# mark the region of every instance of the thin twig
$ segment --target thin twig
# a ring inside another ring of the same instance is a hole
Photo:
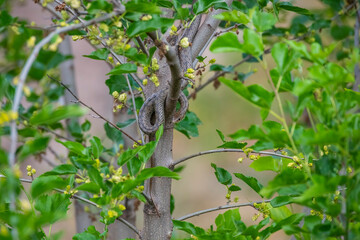
[[[239,152],[244,153],[244,150],[240,149],[213,149],[215,150],[210,150],[197,153],[180,159],[176,161],[172,164],[170,168],[172,168],[178,164],[179,164],[192,158],[200,156],[214,153],[231,152]],[[272,152],[262,151],[254,151],[251,153],[260,154],[271,156],[275,156],[284,158],[293,159],[293,157],[280,154]]]
[[[136,120],[137,124],[140,134],[142,142],[143,143],[145,143],[144,138],[143,132],[141,130],[139,125],[139,121],[137,112],[136,108],[135,97],[127,74],[125,74],[125,79],[126,77],[127,82],[131,95],[133,106],[133,110]]]
[[[120,58],[106,43],[100,36],[96,36],[96,38],[100,41],[101,45],[102,45],[109,50],[111,54],[118,62],[122,64],[124,63]],[[79,17],[70,7],[66,7],[66,10],[69,12],[81,22],[84,22],[84,20]],[[143,87],[142,83],[140,80],[134,73],[130,73],[130,74],[132,77],[137,83],[142,89]],[[61,3],[59,0],[55,0],[56,2],[60,4]],[[123,12],[124,10],[122,9],[119,11]]]
[[[100,118],[112,126],[125,135],[133,141],[140,145],[143,145],[143,143],[141,143],[136,140],[120,128],[115,124],[110,121],[100,114],[92,107],[88,105],[79,99],[67,86],[60,81],[57,80],[48,75],[47,75],[49,78],[58,83],[62,86],[75,98],[77,102],[87,108],[93,112]]]
[[[149,54],[143,42],[140,37],[137,37],[135,38],[138,43],[141,50],[145,53],[148,58]]]
[[[187,98],[189,99],[191,98],[201,90],[214,81],[220,77],[229,72],[226,71],[219,71],[221,72],[217,72],[203,84],[195,88],[194,92],[190,93]],[[244,63],[253,57],[250,55],[247,56],[237,63],[233,65],[234,68]],[[264,54],[266,54],[270,52],[270,49],[268,49],[264,51]]]
[[[104,21],[122,13],[120,12],[112,12],[112,13],[104,15],[98,18],[91,19],[91,20],[57,29],[49,34],[49,35],[40,41],[34,48],[31,54],[27,60],[20,74],[19,81],[15,93],[12,109],[13,112],[18,112],[19,107],[22,96],[23,87],[26,79],[33,63],[36,59],[42,47],[49,42],[50,42],[53,37],[59,34],[67,32],[73,30],[83,28],[96,23]],[[10,125],[10,130],[11,142],[9,154],[9,164],[11,168],[15,163],[15,154],[17,146],[17,139],[18,137],[16,125],[16,121],[12,121]]]
[[[181,217],[175,220],[177,220],[182,221],[193,217],[198,216],[203,214],[220,210],[228,209],[233,208],[238,208],[248,206],[253,208],[255,203],[260,204],[265,202],[266,203],[270,202],[272,200],[263,200],[265,201],[261,201],[244,203],[229,205],[225,205],[207,209],[195,212]]]
[[[127,226],[135,232],[140,238],[141,240],[141,236],[139,230],[133,225],[127,221],[122,218],[118,217],[117,220],[118,220]],[[85,202],[96,207],[99,207],[98,204],[95,203],[87,199],[80,196],[74,194],[70,197],[84,202]],[[20,178],[19,181],[27,183],[31,183],[34,182],[30,179],[26,179]],[[63,193],[66,191],[56,188],[52,189],[56,191],[58,192]],[[6,178],[6,176],[2,175],[0,175],[0,178]]]

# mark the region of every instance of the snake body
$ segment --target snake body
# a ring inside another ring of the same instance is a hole
[[[144,133],[149,134],[155,133],[160,126],[160,125],[164,123],[165,118],[165,114],[164,109],[167,95],[168,91],[168,88],[165,88],[151,95],[144,103],[141,108],[139,112],[139,124],[140,128]],[[188,101],[186,97],[183,92],[181,92],[178,100],[180,104],[180,110],[176,111],[173,117],[173,123],[177,122],[183,119],[185,115],[188,108]]]
[[[144,103],[141,108],[139,112],[139,126],[141,130],[145,133],[149,135],[155,133],[160,126],[165,120],[165,108],[166,98],[169,90],[169,86],[152,94]],[[181,90],[178,100],[180,104],[180,109],[174,113],[172,122],[174,123],[182,120],[185,116],[186,112],[188,108],[188,102],[187,98]],[[188,68],[192,68],[192,56],[191,47],[179,50],[179,58],[181,67],[184,73]],[[201,18],[197,17],[190,27],[185,30],[183,37],[188,37],[190,42],[192,41],[200,24]],[[180,89],[184,89],[187,85],[187,81],[183,80],[183,83]]]

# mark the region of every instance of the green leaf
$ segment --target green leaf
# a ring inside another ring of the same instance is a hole
[[[102,49],[98,49],[94,51],[89,55],[83,55],[83,57],[86,57],[97,60],[107,60],[108,56],[110,52],[110,50],[106,48],[100,48]]]
[[[86,109],[83,108],[77,105],[69,105],[57,107],[54,111],[52,104],[51,106],[50,104],[43,107],[38,111],[34,113],[30,119],[30,124],[35,125],[40,125],[44,124],[49,125],[57,122],[61,120],[73,117],[79,117],[83,115],[87,112]]]
[[[205,234],[205,230],[199,227],[197,227],[191,223],[183,221],[173,220],[172,219],[174,227],[175,228],[179,230],[184,231],[190,234],[197,236],[197,235],[201,235]]]
[[[123,139],[122,134],[118,129],[112,127],[107,123],[105,123],[104,126],[105,131],[106,135],[109,139],[113,141],[114,145],[118,148],[119,144],[122,143],[123,143]]]
[[[31,139],[26,141],[24,145],[22,145],[18,154],[19,158],[20,162],[31,155],[37,154],[44,151],[47,147],[50,140],[50,137],[36,137],[38,138]]]
[[[155,15],[154,15],[152,19],[148,21],[137,21],[130,24],[126,32],[129,37],[133,37],[142,33],[151,32],[160,29],[162,33],[163,32],[169,28],[170,27],[171,27],[174,22],[175,19],[167,18],[162,18]]]
[[[231,65],[226,67],[222,65],[218,64],[212,64],[210,67],[210,71],[217,71],[232,72],[234,71],[234,67]]]
[[[220,183],[224,185],[228,185],[232,183],[232,177],[230,173],[226,170],[222,168],[218,168],[215,163],[211,163],[211,165],[215,170],[215,174],[218,181]]]
[[[144,65],[149,65],[147,64],[148,60],[147,56],[143,53],[139,53],[139,51],[135,48],[131,48],[126,51],[125,52],[125,56],[131,60],[135,61],[136,62],[140,63]]]
[[[243,40],[244,42],[242,48],[244,52],[253,55],[254,57],[258,57],[263,54],[264,50],[264,46],[262,42],[262,39],[261,35],[253,30],[247,28],[245,29],[244,30]]]
[[[224,134],[219,130],[217,128],[216,131],[218,134],[222,142],[225,143],[226,142]]]
[[[209,8],[217,5],[218,8],[224,9],[228,9],[228,7],[225,1],[223,0],[198,0],[193,6],[193,10],[196,15],[198,15],[207,11]]]
[[[272,158],[274,157],[268,156],[264,156],[266,157],[261,157],[250,164],[250,167],[254,169],[256,171],[264,171],[268,170],[269,171],[273,171],[277,172],[280,170],[279,165],[279,160]]]
[[[130,160],[135,157],[138,153],[140,151],[143,149],[142,146],[139,146],[139,147],[132,149],[128,149],[120,155],[117,161],[117,162],[119,166],[123,166],[125,164]]]
[[[235,191],[239,191],[242,189],[240,187],[235,185],[231,185],[228,189],[228,190],[233,192]]]
[[[180,179],[180,176],[176,173],[165,167],[159,166],[157,167],[151,168],[147,168],[141,171],[139,175],[138,175],[136,179],[139,181],[143,182],[143,181],[152,177],[167,177],[172,178],[178,180]]]
[[[137,70],[137,66],[135,64],[129,63],[123,63],[125,64],[121,64],[113,68],[107,75],[120,75],[126,73],[135,73]]]
[[[232,52],[241,52],[243,51],[243,47],[241,43],[239,41],[237,35],[231,32],[229,32],[220,36],[214,40],[210,47],[210,51],[215,52],[213,53]]]
[[[56,141],[66,147],[69,151],[81,156],[87,156],[87,149],[81,144],[77,142],[69,141],[64,142],[57,140]]]
[[[143,163],[136,157],[133,158],[129,161],[127,162],[127,166],[130,176],[135,176],[139,171]]]
[[[103,150],[103,145],[102,147],[101,141],[98,137],[94,136],[90,141],[91,145],[92,153],[95,159],[98,159]]]
[[[190,139],[192,137],[198,137],[199,135],[198,129],[198,125],[202,124],[201,120],[197,117],[195,113],[188,111],[186,114],[185,118],[181,121],[175,124],[175,129],[180,132],[184,134],[186,137]]]
[[[229,21],[234,22],[241,24],[246,24],[250,21],[247,15],[240,11],[234,10],[233,10],[229,12],[223,12],[214,16],[214,18],[225,21]]]
[[[346,26],[340,26],[336,25],[331,28],[331,36],[336,40],[342,40],[353,34],[354,29],[352,27]]]
[[[180,176],[176,173],[167,168],[162,166],[158,166],[158,167],[151,168],[147,168],[141,171],[135,179],[126,181],[124,184],[122,183],[115,186],[112,191],[112,197],[116,197],[123,193],[126,193],[130,191],[136,187],[141,184],[146,180],[153,177],[167,177],[172,178],[178,180],[180,179]]]
[[[95,194],[99,193],[100,189],[99,185],[95,184],[97,183],[91,182],[89,183],[85,183],[75,188],[78,190],[80,190],[89,192]]]
[[[243,226],[244,225],[242,221],[241,222],[241,217],[238,209],[231,209],[233,210],[229,210],[222,214],[220,214],[216,217],[215,222],[217,229],[218,232],[220,233],[220,239],[222,239],[221,236],[231,231],[235,234],[239,234],[238,233]]]
[[[263,185],[259,183],[257,179],[253,177],[249,177],[244,175],[240,173],[234,173],[234,175],[238,178],[242,180],[249,186],[257,193],[261,192],[260,191],[263,187]]]
[[[280,221],[285,219],[291,216],[292,214],[292,212],[285,206],[278,207],[276,208],[272,208],[269,206],[270,211],[270,215],[271,219],[272,219],[276,222],[280,222]],[[267,205],[270,205],[268,202]]]
[[[102,188],[104,189],[105,187],[103,180],[103,179],[100,174],[98,170],[98,169],[94,168],[96,167],[91,166],[87,169],[89,177],[92,182],[94,182]]]
[[[37,198],[38,196],[54,189],[55,188],[64,188],[69,184],[64,179],[58,176],[42,176],[44,177],[39,177],[34,180],[31,185],[31,194],[33,198]]]
[[[267,198],[271,197],[274,193],[283,189],[289,188],[291,187],[293,195],[295,191],[293,190],[298,189],[298,191],[303,191],[302,185],[306,182],[306,178],[305,173],[301,171],[296,169],[286,168],[279,174],[277,175],[276,176],[273,180],[269,182],[268,186],[265,187],[261,189],[260,194]]]
[[[241,143],[234,141],[227,141],[229,142],[225,142],[221,145],[216,148],[226,148],[224,149],[228,148],[229,150],[229,148],[240,149],[244,148],[247,144],[248,143],[242,142]]]
[[[109,88],[109,92],[110,96],[114,91],[120,92],[119,93],[124,91],[128,91],[129,90],[125,76],[121,75],[111,75],[110,78],[105,81],[105,83],[108,87]]]
[[[72,239],[75,240],[102,240],[101,234],[96,230],[94,226],[89,226],[87,230],[81,233],[78,233],[74,235]]]
[[[61,219],[65,217],[69,208],[68,208],[71,203],[70,199],[69,201],[69,197],[64,194],[55,193],[57,194],[49,195],[44,195],[39,197],[35,202],[35,209],[41,213],[41,214],[40,218],[51,224],[52,224]]]
[[[252,18],[253,22],[254,25],[259,32],[263,32],[272,28],[276,22],[277,20],[276,18],[273,14],[261,11],[256,10],[253,14]]]
[[[246,86],[242,83],[241,82],[228,79],[221,77],[220,76],[219,81],[223,83],[229,87],[247,100],[259,107],[267,109],[270,109],[274,97],[274,93],[266,90],[262,87],[261,86],[256,84],[254,85]]]
[[[292,6],[291,3],[287,2],[283,2],[283,3],[278,4],[278,7],[285,10],[295,12],[302,15],[311,16],[313,15],[310,11],[304,8],[299,7],[295,6]]]
[[[152,14],[160,14],[162,13],[161,9],[157,6],[155,2],[149,2],[145,1],[138,0],[134,1],[130,1],[125,4],[126,11],[129,12],[138,12]]]
[[[275,207],[280,207],[291,203],[293,202],[292,199],[294,199],[290,196],[279,196],[272,199],[270,203],[272,207],[277,208]]]
[[[84,132],[86,132],[90,130],[91,126],[91,122],[87,120],[84,120],[86,121],[82,124],[81,125],[81,130]]]
[[[77,173],[77,169],[72,165],[68,164],[61,164],[63,165],[59,165],[53,168],[53,170],[43,173],[45,174],[40,175],[40,177],[47,176],[56,175],[60,175],[75,174]]]
[[[341,181],[343,180],[341,176],[337,176],[335,177],[329,178],[325,176],[313,174],[312,176],[313,184],[313,185],[308,188],[300,197],[296,199],[296,202],[300,202],[317,197],[320,197],[335,192],[340,184]]]
[[[100,12],[102,10],[108,12],[112,11],[113,7],[107,0],[95,0],[90,3],[90,7],[87,8],[87,11],[92,14],[94,14]]]
[[[272,57],[273,57],[277,65],[277,68],[280,74],[282,75],[289,70],[291,70],[291,64],[299,58],[296,57],[295,59],[294,54],[292,54],[290,55],[287,44],[283,43],[278,43],[274,45],[271,50]]]

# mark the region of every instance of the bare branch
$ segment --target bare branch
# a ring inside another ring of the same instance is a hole
[[[210,150],[201,152],[194,154],[191,155],[178,160],[173,163],[170,168],[172,168],[177,165],[190,159],[193,158],[200,156],[214,153],[231,152],[239,152],[243,153],[245,152],[241,149],[213,149],[215,150]],[[293,159],[293,157],[280,154],[272,152],[262,151],[254,151],[251,153],[260,154],[261,154],[269,156],[275,156],[284,158]]]
[[[139,121],[137,112],[136,108],[135,97],[133,92],[132,89],[129,79],[128,80],[128,76],[129,75],[125,74],[125,79],[126,77],[127,82],[131,95],[133,106],[133,110],[136,120],[138,128],[140,133],[141,139],[143,144],[145,143],[144,138],[143,132],[141,130],[139,126]]]
[[[19,107],[22,96],[23,87],[28,74],[32,65],[40,51],[42,47],[46,44],[51,41],[51,40],[55,35],[67,32],[73,30],[83,28],[96,23],[104,21],[113,17],[117,15],[121,14],[121,12],[113,12],[103,16],[89,20],[82,23],[72,25],[60,28],[52,32],[46,37],[39,42],[34,48],[31,54],[27,60],[20,74],[19,81],[15,93],[12,109],[13,112],[18,112]],[[12,121],[10,125],[10,130],[11,142],[9,154],[9,165],[12,166],[15,164],[15,154],[17,146],[17,136],[16,121]]]
[[[117,220],[121,222],[127,226],[135,232],[140,238],[141,240],[141,236],[139,230],[133,225],[122,218],[118,217]],[[80,196],[74,194],[70,197],[79,200],[94,206],[97,207],[99,205],[87,199]],[[27,183],[31,183],[34,182],[30,179],[26,179],[20,178],[19,181]],[[58,192],[63,193],[66,191],[56,188],[52,189],[56,191]],[[2,175],[0,175],[0,178],[6,178],[6,176]]]
[[[207,16],[204,22],[200,27],[193,41],[192,46],[192,57],[193,61],[195,59],[206,44],[209,44],[207,40],[211,38],[212,34],[214,33],[220,22],[221,21],[212,17],[220,13],[224,11],[224,10],[219,9],[212,12]],[[228,0],[225,2],[229,5],[234,1],[232,0]]]
[[[140,37],[137,37],[135,38],[138,43],[140,48],[146,55],[147,56],[149,56],[149,54],[143,42]]]
[[[181,217],[175,220],[177,220],[182,221],[193,217],[198,216],[203,214],[220,210],[228,209],[233,208],[237,208],[249,206],[250,207],[254,207],[254,205],[255,203],[260,204],[264,202],[267,203],[271,201],[272,200],[263,200],[265,201],[261,201],[244,203],[229,205],[225,205],[207,209],[195,212]]]
[[[87,108],[93,112],[100,118],[112,126],[125,135],[133,141],[140,145],[143,145],[143,143],[141,143],[136,140],[120,128],[115,124],[110,121],[100,114],[94,109],[93,108],[82,101],[65,85],[60,81],[58,81],[50,76],[48,75],[47,75],[48,77],[58,83],[62,86],[68,91],[69,91],[72,96],[77,100],[77,102]]]

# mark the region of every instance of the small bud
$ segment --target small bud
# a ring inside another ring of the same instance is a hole
[[[171,29],[173,32],[177,32],[178,29],[177,28],[174,24],[173,26],[172,24]]]
[[[189,39],[187,37],[183,37],[185,38],[182,38],[180,42],[180,46],[183,48],[186,48],[190,46]]]
[[[32,170],[32,166],[31,165],[27,165],[26,169],[27,171],[31,171]]]
[[[126,93],[122,93],[118,98],[119,101],[125,103],[127,99],[127,94]]]
[[[245,158],[242,157],[238,158],[237,162],[238,161],[240,163],[242,163],[244,159]]]
[[[211,59],[209,62],[209,64],[212,64],[216,62],[216,59]]]
[[[145,78],[145,80],[144,78],[142,82],[143,84],[145,87],[148,83],[148,79]]]

